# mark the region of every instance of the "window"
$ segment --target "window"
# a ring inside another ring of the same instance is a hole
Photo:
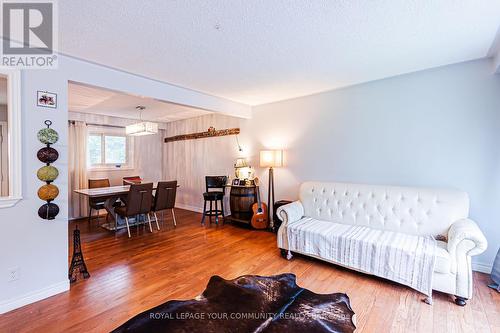
[[[121,131],[100,131],[96,129],[90,129],[87,142],[87,163],[90,168],[117,168],[132,167],[131,141],[132,139],[118,132]]]

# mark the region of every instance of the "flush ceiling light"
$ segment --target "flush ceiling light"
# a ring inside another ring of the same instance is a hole
[[[157,134],[158,132],[158,124],[153,122],[143,121],[142,120],[142,112],[145,108],[146,107],[140,105],[135,108],[139,111],[139,114],[141,122],[126,126],[126,134],[130,136],[140,136]]]

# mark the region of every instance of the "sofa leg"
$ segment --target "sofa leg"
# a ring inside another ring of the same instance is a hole
[[[466,304],[467,299],[463,297],[457,296],[455,296],[455,303],[460,306],[465,306]]]
[[[291,260],[293,256],[291,251],[284,249],[280,249],[281,256],[285,259],[290,260]]]

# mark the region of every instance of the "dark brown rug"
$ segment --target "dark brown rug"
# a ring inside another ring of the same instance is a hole
[[[206,289],[201,295],[194,299],[183,301],[172,300],[135,316],[113,331],[114,332],[263,332],[351,332],[355,330],[353,319],[354,313],[351,308],[348,296],[342,293],[324,294],[317,294],[297,286],[295,274],[282,274],[270,277],[250,275],[242,276],[232,280],[225,280],[218,276],[211,277]]]

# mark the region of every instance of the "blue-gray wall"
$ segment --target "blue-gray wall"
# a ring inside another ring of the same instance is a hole
[[[471,200],[471,217],[477,221],[489,241],[489,249],[474,260],[476,268],[483,268],[491,265],[500,243],[500,75],[493,75],[492,62],[488,59],[454,65],[423,71],[318,94],[255,107],[253,119],[247,122],[243,135],[253,165],[258,165],[257,151],[262,147],[285,148],[287,152],[287,167],[275,171],[277,198],[296,198],[299,183],[306,180],[342,181],[365,183],[458,188],[469,193]]]

